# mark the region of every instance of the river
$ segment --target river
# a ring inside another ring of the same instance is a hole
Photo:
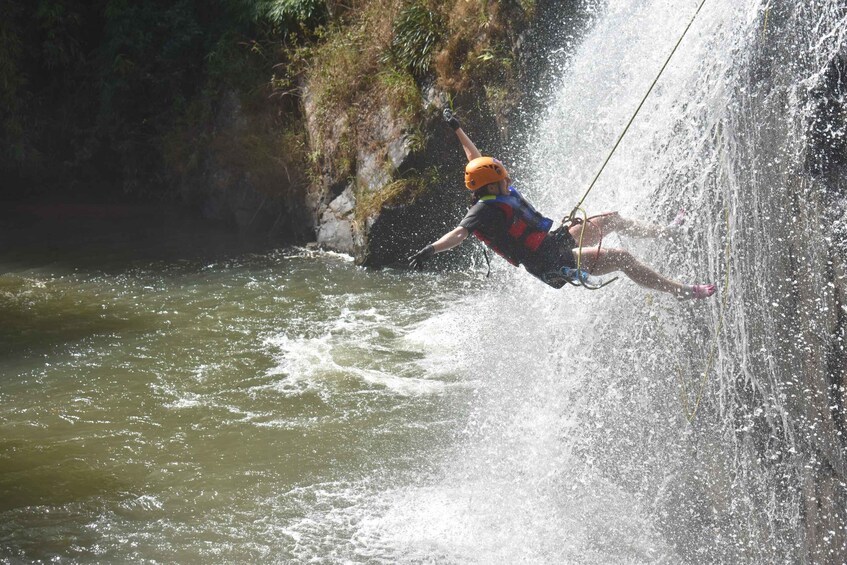
[[[529,314],[528,305],[503,286],[510,273],[501,264],[490,279],[482,271],[427,273],[359,268],[346,256],[300,249],[260,249],[225,232],[164,222],[48,221],[34,227],[7,229],[7,241],[16,241],[0,255],[2,302],[2,499],[0,531],[5,559],[84,562],[447,562],[544,560],[561,554],[559,528],[568,523],[566,555],[619,555],[641,562],[652,562],[656,549],[640,530],[630,531],[640,518],[615,488],[615,507],[575,489],[595,476],[572,477],[563,493],[556,467],[566,455],[549,423],[558,422],[569,380],[539,366],[537,357],[549,358],[558,338],[523,328],[524,341],[479,330],[499,323],[505,312]],[[611,521],[639,541],[633,550],[591,532]],[[554,301],[560,294],[519,278],[512,283]],[[514,363],[524,363],[534,374],[512,376]],[[549,388],[558,388],[557,403],[549,406]],[[539,457],[552,466],[535,469]]]
[[[385,504],[378,493],[430,478],[466,424],[475,385],[448,360],[454,343],[426,322],[460,298],[473,279],[468,274],[440,275],[358,269],[347,257],[302,250],[248,250],[230,234],[181,228],[89,222],[86,226],[55,226],[6,234],[18,243],[0,256],[2,375],[1,539],[5,558],[107,562],[305,561],[316,556],[342,556],[377,550],[349,538]]]

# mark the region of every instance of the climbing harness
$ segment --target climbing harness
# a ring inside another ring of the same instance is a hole
[[[585,227],[590,224],[593,218],[605,216],[610,214],[603,214],[596,216],[588,217],[587,212],[579,206],[578,211],[582,212],[583,218],[574,218],[569,225],[577,225],[582,224],[583,228],[580,232],[578,244],[578,250],[576,258],[576,265],[575,276],[567,277],[569,283],[574,286],[581,286],[589,290],[598,290],[616,281],[620,277],[615,277],[607,281],[596,284],[590,284],[588,274],[596,264],[597,256],[587,272],[582,269],[582,258],[583,240],[585,232]],[[600,231],[600,238],[597,245],[598,255],[602,245],[603,233],[602,227],[597,227]],[[564,221],[561,227],[565,226]],[[564,270],[562,274],[566,274]]]
[[[588,195],[594,187],[625,136],[660,78],[704,5],[707,0],[702,0],[688,24],[671,51],[669,55],[633,114],[585,192],[568,216],[562,220],[561,225],[566,226],[574,225],[577,220],[577,212],[582,211],[584,220],[589,219],[582,206]],[[581,235],[577,259],[578,270],[582,252],[582,237]],[[612,279],[599,287],[592,288],[593,291],[616,280]],[[586,286],[579,277],[577,286],[592,287]]]

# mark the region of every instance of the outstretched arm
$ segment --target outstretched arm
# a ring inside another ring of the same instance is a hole
[[[451,249],[462,243],[466,238],[469,232],[466,228],[459,226],[441,237],[435,242],[432,245],[436,253]]]
[[[428,245],[413,255],[408,258],[409,266],[414,269],[419,269],[425,260],[437,253],[451,249],[462,243],[469,233],[466,228],[460,226],[445,234],[433,243]]]
[[[460,127],[455,132],[464,150],[469,162],[474,159],[478,158],[482,156],[480,152],[475,145]]]
[[[443,115],[446,122],[452,127],[464,150],[467,157],[468,161],[478,158],[482,156],[480,152],[475,145],[465,133],[462,129],[459,121],[454,114],[449,108],[445,108]]]

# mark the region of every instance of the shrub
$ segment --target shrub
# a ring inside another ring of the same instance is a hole
[[[279,32],[285,33],[289,31],[293,31],[302,26],[314,26],[324,21],[327,15],[326,4],[325,0],[237,0],[238,6],[236,13],[254,22],[270,24]]]
[[[272,0],[267,3],[263,16],[270,22],[287,30],[291,30],[301,27],[312,27],[326,20],[327,15],[325,2],[320,0]]]
[[[417,76],[421,76],[429,71],[435,47],[444,35],[446,28],[444,18],[419,1],[413,1],[401,10],[394,25],[393,38],[390,49],[390,55],[401,68],[405,68]]]

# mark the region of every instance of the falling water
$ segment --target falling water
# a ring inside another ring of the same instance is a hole
[[[621,281],[602,291],[550,291],[524,275],[499,274],[501,289],[463,302],[444,315],[468,320],[454,338],[464,345],[457,353],[483,382],[461,446],[439,485],[398,495],[389,530],[423,555],[444,553],[448,561],[484,563],[843,562],[847,557],[843,423],[837,412],[844,389],[831,386],[832,341],[838,349],[839,310],[833,278],[838,271],[831,253],[841,220],[821,179],[809,171],[809,134],[825,79],[847,35],[847,10],[838,2],[793,3],[709,0],[586,203],[589,211],[613,210],[658,223],[667,223],[681,208],[687,211],[686,235],[675,241],[644,241],[609,235],[604,246],[624,246],[668,276],[687,282],[716,282],[720,295],[706,302],[683,303]],[[521,186],[541,210],[565,216],[587,186],[697,8],[695,0],[611,1],[600,11],[594,27],[561,72],[560,85],[527,155],[513,156]]]

